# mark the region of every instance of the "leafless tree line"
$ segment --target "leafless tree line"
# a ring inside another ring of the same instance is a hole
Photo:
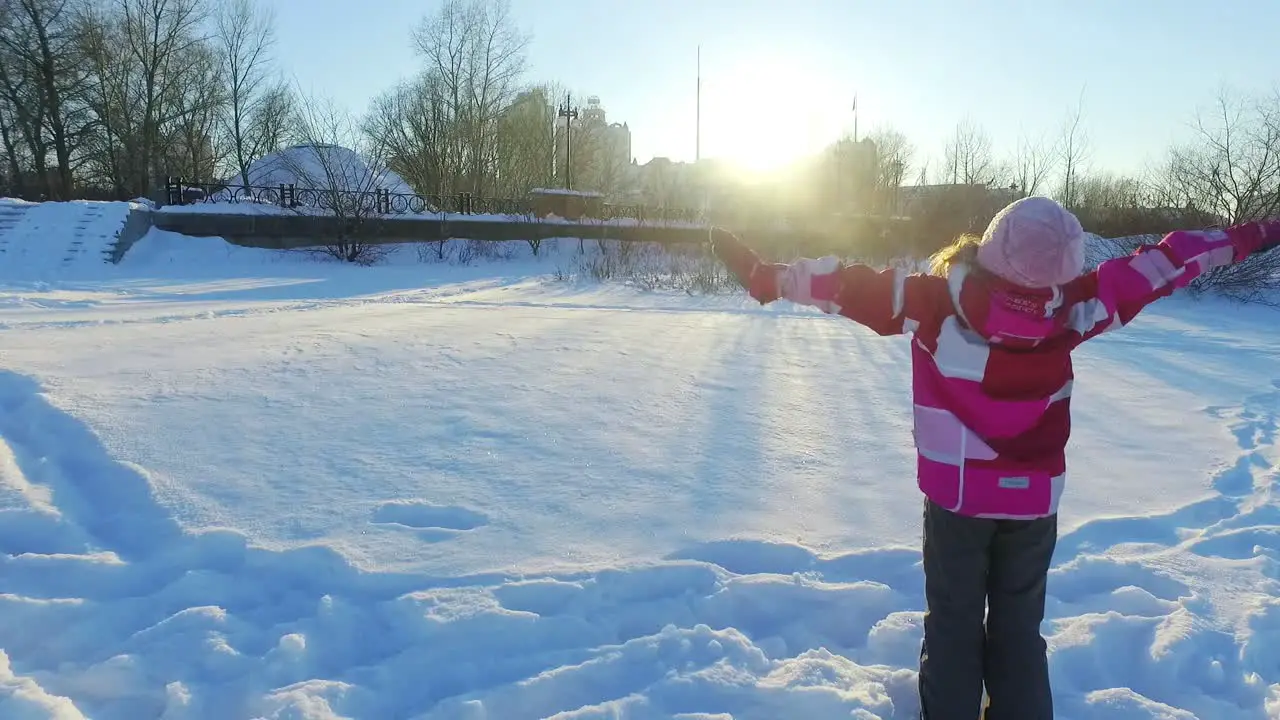
[[[525,81],[527,36],[517,28],[506,0],[448,0],[408,34],[422,64],[416,76],[374,99],[367,111],[340,123],[313,123],[322,99],[306,97],[284,79],[274,55],[275,33],[272,5],[251,0],[0,0],[0,193],[55,200],[93,195],[126,198],[150,194],[165,175],[250,184],[249,165],[265,154],[291,144],[339,143],[360,151],[370,164],[389,166],[421,193],[514,197],[557,180],[556,105],[564,89]],[[575,176],[593,185],[613,185],[624,168],[600,162],[607,140],[586,127],[574,129]],[[356,130],[330,137],[335,126]]]
[[[275,74],[271,54],[274,38],[271,13],[247,0],[220,0],[214,4],[197,0],[0,0],[0,132],[4,161],[0,184],[8,193],[61,200],[87,194],[127,197],[148,194],[158,177],[170,172],[205,178],[230,168],[243,169],[258,153],[285,142],[293,95]]]
[[[884,183],[887,167],[905,168],[905,174],[916,177],[916,185],[936,188],[923,208],[917,208],[907,247],[877,248],[875,254],[926,254],[963,232],[980,232],[1000,206],[1012,198],[1037,194],[1055,197],[1079,216],[1086,229],[1105,238],[1123,238],[1096,248],[1095,257],[1131,252],[1145,237],[1148,241],[1174,229],[1222,226],[1280,215],[1280,93],[1248,97],[1225,89],[1192,119],[1190,139],[1168,150],[1158,163],[1136,174],[1118,174],[1101,169],[1092,163],[1092,148],[1081,103],[1067,111],[1056,135],[1020,138],[1007,157],[997,156],[989,133],[968,119],[958,124],[933,172],[927,160],[913,166],[915,151],[902,133],[883,128],[870,136],[881,149],[876,176]],[[1197,282],[1195,289],[1212,289],[1240,299],[1256,300],[1280,290],[1280,253],[1273,252],[1232,267],[1214,271]]]
[[[979,185],[991,188],[1011,188],[1020,195],[1049,194],[1077,212],[1136,209],[1194,210],[1202,216],[1216,218],[1220,225],[1280,215],[1280,94],[1249,98],[1224,89],[1208,109],[1198,112],[1191,124],[1194,132],[1190,140],[1169,149],[1160,163],[1138,174],[1122,175],[1098,169],[1091,162],[1093,152],[1081,104],[1072,108],[1065,116],[1056,136],[1021,137],[1007,157],[996,156],[990,134],[969,119],[959,123],[945,148],[942,163],[931,170],[927,161],[918,166],[917,184]],[[879,130],[870,137],[878,143],[887,143],[888,153],[882,153],[880,163],[906,162],[910,174],[914,151],[903,136],[892,130]]]
[[[447,0],[437,13],[425,17],[412,33],[412,43],[423,64],[417,75],[375,99],[364,125],[377,153],[418,192],[437,194],[468,192],[481,197],[520,197],[534,187],[552,187],[572,176],[575,187],[586,187],[611,196],[624,184],[625,161],[605,127],[578,120],[568,134],[572,152],[565,152],[564,120],[558,116],[559,104],[566,98],[567,90],[555,82],[528,82],[526,52],[531,38],[515,25],[507,0]],[[571,157],[572,171],[565,173],[565,157]]]
[[[992,136],[980,125],[968,118],[958,122],[944,148],[941,161],[932,165],[926,157],[917,161],[916,149],[903,134],[893,129],[881,128],[867,136],[875,144],[879,153],[877,175],[886,180],[894,179],[887,170],[897,168],[897,178],[914,181],[915,185],[939,184],[1015,188],[1023,195],[1053,194],[1067,205],[1075,205],[1079,184],[1086,173],[1090,147],[1081,107],[1077,106],[1068,112],[1056,137],[1048,133],[1033,137],[1024,133],[1006,156],[996,154]]]
[[[359,182],[376,184],[391,170],[422,194],[510,197],[563,181],[566,172],[557,107],[566,90],[554,84],[526,80],[528,36],[517,27],[506,0],[447,0],[407,34],[422,64],[417,75],[375,98],[359,117],[299,92],[283,78],[274,56],[275,34],[271,5],[250,0],[0,0],[0,193],[57,199],[95,195],[124,198],[150,194],[164,175],[249,182],[248,169],[257,158],[292,143],[351,147],[374,172]],[[972,119],[959,122],[939,161],[929,163],[903,134],[885,127],[869,136],[879,150],[870,173],[876,206],[887,212],[909,182],[1001,189],[1015,195],[1050,194],[1078,213],[1090,230],[1109,236],[1157,233],[1177,227],[1232,223],[1280,214],[1280,95],[1245,97],[1224,91],[1193,123],[1194,134],[1144,174],[1116,175],[1094,165],[1083,99],[1066,113],[1056,133],[1021,137],[1006,154],[997,154],[992,137]],[[624,183],[629,157],[604,126],[578,121],[572,132],[574,186],[615,194]],[[941,219],[922,233],[916,252],[983,224],[995,208],[970,203],[959,190],[924,214]],[[1253,283],[1275,271],[1258,263],[1220,273],[1213,282]],[[696,204],[696,199],[671,197],[669,203]]]

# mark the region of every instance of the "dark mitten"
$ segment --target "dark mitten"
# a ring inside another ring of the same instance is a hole
[[[761,304],[767,304],[779,299],[781,295],[778,278],[785,266],[765,263],[758,263],[755,268],[749,281],[747,288],[750,295]]]
[[[1264,221],[1258,223],[1262,235],[1261,242],[1258,252],[1264,252],[1280,246],[1280,220],[1273,219]]]
[[[1280,241],[1280,220],[1265,220],[1241,223],[1227,228],[1223,231],[1231,241],[1234,248],[1233,262],[1240,262],[1257,253],[1265,252],[1275,247]]]
[[[753,298],[762,304],[770,303],[779,298],[779,291],[777,279],[778,271],[777,266],[761,262],[758,256],[734,235],[726,230],[717,228],[712,230],[711,236],[712,246],[715,253]]]
[[[758,257],[735,236],[729,231],[720,228],[716,228],[711,231],[711,242],[714,253],[737,278],[744,288],[749,286],[750,278],[755,267],[759,262]]]

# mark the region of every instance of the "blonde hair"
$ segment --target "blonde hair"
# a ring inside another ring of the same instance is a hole
[[[931,274],[945,277],[953,266],[957,264],[965,264],[976,266],[977,251],[982,242],[981,236],[966,233],[960,236],[951,244],[934,253],[930,258],[929,270]]]

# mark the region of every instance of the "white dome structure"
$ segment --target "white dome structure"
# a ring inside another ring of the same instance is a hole
[[[303,144],[289,147],[262,157],[252,163],[247,172],[249,185],[271,187],[291,184],[300,189],[346,190],[371,192],[380,189],[399,194],[414,194],[413,188],[398,174],[384,167],[371,167],[356,151],[335,144]],[[241,178],[237,176],[228,181],[228,185],[240,184]]]

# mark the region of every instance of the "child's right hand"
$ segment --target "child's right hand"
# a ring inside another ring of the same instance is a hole
[[[767,304],[779,299],[778,276],[778,268],[771,264],[761,262],[758,256],[729,231],[715,227],[711,233],[712,250],[755,300],[762,304]]]
[[[1268,251],[1280,245],[1280,219],[1269,219],[1244,223],[1225,229],[1226,234],[1230,237],[1235,248],[1235,262],[1239,262],[1254,254]]]
[[[1262,242],[1258,252],[1265,252],[1280,247],[1280,219],[1270,219],[1259,223],[1262,230]]]

